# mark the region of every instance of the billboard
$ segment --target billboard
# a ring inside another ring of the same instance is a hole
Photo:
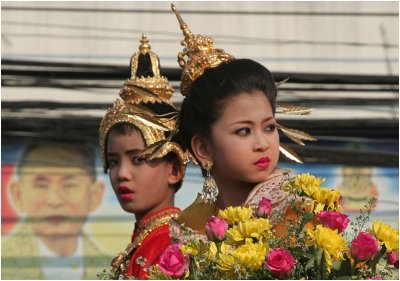
[[[22,141],[18,143],[2,143],[2,279],[96,279],[96,274],[108,266],[115,255],[124,249],[129,242],[134,227],[135,219],[133,215],[125,212],[121,209],[108,179],[108,175],[103,173],[97,145],[53,143],[54,144],[32,145]],[[366,167],[356,166],[279,163],[278,166],[291,169],[295,173],[307,172],[326,179],[324,187],[339,189],[343,196],[343,212],[354,218],[373,195],[378,200],[372,214],[372,219],[381,219],[394,227],[398,227],[399,190],[398,167]],[[183,209],[189,205],[201,190],[203,181],[199,167],[189,165],[186,172],[183,186],[177,193],[175,199],[176,206]]]

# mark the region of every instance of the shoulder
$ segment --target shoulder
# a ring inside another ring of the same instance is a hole
[[[252,207],[253,209],[257,208],[258,204],[261,200],[264,197],[271,201],[272,206],[278,213],[285,212],[289,204],[289,200],[293,197],[286,192],[282,188],[288,180],[294,177],[294,176],[290,171],[276,168],[266,180],[256,185],[249,194],[244,204],[246,206]],[[271,214],[270,220],[273,224],[277,218],[275,215]]]
[[[85,259],[85,264],[89,264],[93,266],[105,266],[109,265],[112,258],[112,256],[108,254],[104,251],[92,240],[90,236],[85,233],[82,233],[83,250],[83,254]]]
[[[202,233],[205,225],[209,217],[217,214],[217,207],[216,203],[210,204],[203,201],[200,194],[198,194],[194,202],[185,209],[181,213],[177,220],[178,225],[184,224],[185,226]]]
[[[161,255],[168,246],[171,245],[171,241],[169,227],[168,225],[158,227],[151,232],[142,242],[138,247],[133,254],[130,259],[129,271],[129,275],[137,277],[140,279],[147,279],[147,274],[146,269],[150,266],[158,263]]]
[[[258,184],[252,189],[243,205],[255,205],[264,197],[270,200],[272,204],[279,202],[287,197],[287,193],[282,190],[282,186],[291,178],[295,176],[288,171],[276,168],[268,177],[266,180]]]
[[[29,225],[23,222],[18,224],[13,232],[7,235],[1,242],[2,256],[22,256],[27,255],[26,252],[30,255],[34,254],[38,254],[37,238],[36,238]]]
[[[148,254],[153,255],[158,252],[161,254],[165,249],[165,248],[171,244],[171,241],[169,227],[168,225],[164,225],[166,226],[162,226],[158,227],[151,232],[142,242],[139,246],[136,251],[136,253]]]

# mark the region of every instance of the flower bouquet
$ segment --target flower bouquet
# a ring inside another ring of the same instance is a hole
[[[371,229],[366,227],[374,200],[371,199],[354,222],[350,222],[347,215],[341,213],[341,196],[338,191],[325,188],[320,185],[325,181],[308,174],[301,174],[291,179],[282,188],[292,195],[289,209],[297,215],[295,220],[288,218],[286,214],[279,214],[279,222],[272,226],[268,218],[274,211],[268,198],[263,198],[255,209],[248,207],[228,207],[209,219],[205,227],[206,236],[198,234],[189,228],[175,225],[172,234],[174,244],[168,247],[161,256],[159,264],[149,268],[149,279],[354,279],[367,279],[398,278],[399,231],[379,221],[373,221]],[[284,231],[277,231],[276,225],[283,226]]]

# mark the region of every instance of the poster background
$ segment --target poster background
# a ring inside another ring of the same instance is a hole
[[[371,215],[371,219],[382,219],[384,223],[389,223],[394,227],[398,227],[399,213],[399,171],[397,167],[345,167],[341,165],[319,164],[294,164],[285,162],[277,164],[279,167],[291,169],[295,173],[309,173],[326,179],[324,186],[341,190],[344,197],[344,212],[350,215],[353,219],[359,214],[359,210],[366,204],[369,195],[375,195],[378,199],[376,207]],[[126,247],[133,229],[134,219],[133,215],[125,212],[121,209],[109,182],[108,175],[102,172],[100,159],[97,152],[97,175],[99,180],[104,182],[106,187],[103,200],[99,208],[90,215],[84,229],[93,239],[98,246],[109,254],[114,255]],[[17,144],[2,144],[2,236],[12,233],[14,226],[21,218],[14,208],[8,194],[8,182],[13,172],[13,168],[18,159],[23,143]],[[194,199],[197,193],[201,191],[203,181],[198,167],[189,164],[183,185],[176,195],[175,204],[182,209],[188,206]],[[343,184],[343,168],[350,169],[356,178],[359,170],[367,170],[369,177],[367,181],[363,175],[358,175],[358,181],[369,183],[358,189],[350,189]],[[361,194],[367,195],[358,199],[355,203],[351,201],[351,197],[356,197]]]

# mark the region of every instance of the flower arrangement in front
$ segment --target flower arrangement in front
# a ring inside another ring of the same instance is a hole
[[[197,234],[191,229],[181,226],[179,234],[173,237],[177,242],[169,247],[161,256],[159,265],[149,268],[149,279],[323,279],[371,279],[398,278],[399,231],[380,221],[373,221],[371,229],[366,227],[374,201],[372,198],[355,222],[350,222],[347,215],[341,213],[341,196],[339,192],[321,186],[324,181],[309,174],[301,174],[293,178],[282,188],[294,196],[289,206],[297,216],[296,221],[288,220],[285,214],[280,214],[279,224],[284,225],[286,231],[278,235],[268,218],[274,210],[268,198],[263,198],[255,209],[248,207],[229,207],[224,210],[220,210],[218,216],[210,217],[205,227],[206,236]]]

